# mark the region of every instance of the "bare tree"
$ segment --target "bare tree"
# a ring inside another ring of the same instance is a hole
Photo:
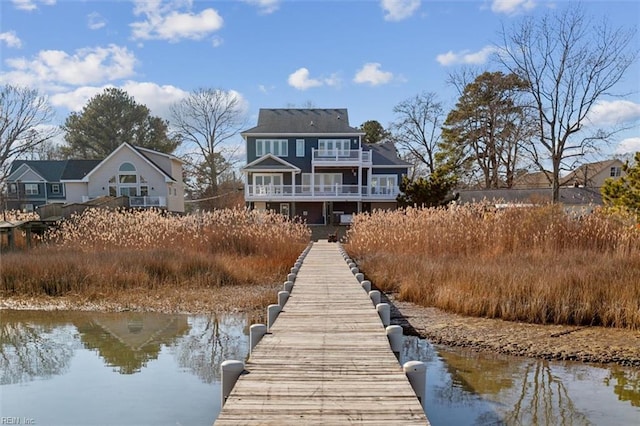
[[[55,114],[46,97],[40,95],[37,90],[9,85],[3,85],[0,89],[0,182],[4,182],[9,170],[9,163],[17,157],[30,152],[59,134],[59,127],[50,125]]]
[[[511,72],[516,74],[528,83],[528,91],[532,97],[540,141],[528,146],[532,158],[540,170],[544,170],[544,163],[550,161],[552,168],[552,201],[558,202],[560,172],[564,161],[586,154],[611,134],[600,131],[586,137],[578,135],[585,125],[585,119],[596,102],[606,96],[621,95],[612,92],[613,87],[619,82],[638,55],[631,45],[635,31],[611,27],[606,18],[598,23],[586,18],[584,11],[578,7],[571,7],[558,12],[549,12],[541,18],[527,17],[518,25],[508,31],[503,28],[502,35],[504,46],[503,51],[497,58]]]
[[[188,166],[193,174],[191,181],[196,182],[198,197],[215,196],[218,192],[218,181],[221,175],[225,174],[233,165],[233,156],[238,147],[231,144],[232,140],[239,132],[245,123],[240,97],[237,93],[220,89],[202,88],[194,91],[187,97],[171,107],[172,125],[180,135],[183,141],[183,145],[190,149],[187,155]]]
[[[441,137],[440,130],[444,120],[444,113],[442,105],[438,100],[436,94],[432,92],[422,92],[414,97],[403,101],[394,107],[393,111],[398,118],[390,126],[394,140],[420,162],[425,165],[429,174],[433,174],[437,167],[436,154]]]

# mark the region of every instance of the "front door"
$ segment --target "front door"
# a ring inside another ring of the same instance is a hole
[[[280,214],[286,217],[290,217],[289,203],[281,203],[280,206]]]

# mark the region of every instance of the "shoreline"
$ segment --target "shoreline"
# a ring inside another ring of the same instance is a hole
[[[406,334],[412,334],[428,340],[434,344],[469,348],[473,350],[557,361],[576,361],[588,363],[615,364],[627,367],[640,367],[640,331],[601,327],[554,325],[544,325],[513,322],[497,319],[470,317],[450,313],[431,307],[423,307],[407,302],[398,301],[391,295],[386,295],[392,306],[392,323],[402,326]]]
[[[402,325],[405,335],[415,335],[428,340],[434,344],[468,348],[472,350],[551,360],[561,360],[606,364],[616,364],[627,367],[640,367],[640,331],[599,327],[582,327],[558,325],[543,325],[511,322],[497,319],[467,317],[442,311],[436,308],[419,306],[408,302],[399,301],[390,293],[382,296],[391,304],[391,324]],[[32,310],[66,310],[116,312],[132,311],[189,314],[196,315],[217,312],[243,312],[259,318],[263,310],[250,305],[240,306],[233,304],[238,299],[225,292],[192,290],[179,294],[144,294],[132,299],[124,295],[112,300],[87,299],[76,295],[64,297],[12,297],[0,299],[0,313],[5,309]],[[259,289],[264,297],[272,298],[275,286],[267,285]]]

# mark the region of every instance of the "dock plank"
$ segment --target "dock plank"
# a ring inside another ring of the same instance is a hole
[[[245,424],[302,424],[425,425],[429,423],[417,398],[396,358],[391,351],[383,326],[371,301],[344,261],[335,243],[321,241],[315,243],[305,258],[295,281],[292,293],[275,323],[254,349],[244,368],[248,373],[240,377],[216,421],[217,426]]]

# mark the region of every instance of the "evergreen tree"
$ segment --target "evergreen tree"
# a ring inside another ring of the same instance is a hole
[[[625,173],[625,175],[617,179],[607,179],[601,190],[602,197],[605,205],[616,210],[625,210],[631,212],[640,222],[640,151],[635,153],[633,163],[626,162],[622,168]]]
[[[83,159],[103,159],[124,142],[134,145],[166,153],[172,153],[178,146],[180,141],[177,137],[172,138],[168,134],[168,123],[159,117],[151,116],[149,110],[146,106],[139,104],[123,90],[115,88],[107,88],[101,93],[91,98],[80,113],[73,112],[67,118],[62,128],[66,133],[65,137],[66,145],[62,147],[63,154],[68,158]]]

